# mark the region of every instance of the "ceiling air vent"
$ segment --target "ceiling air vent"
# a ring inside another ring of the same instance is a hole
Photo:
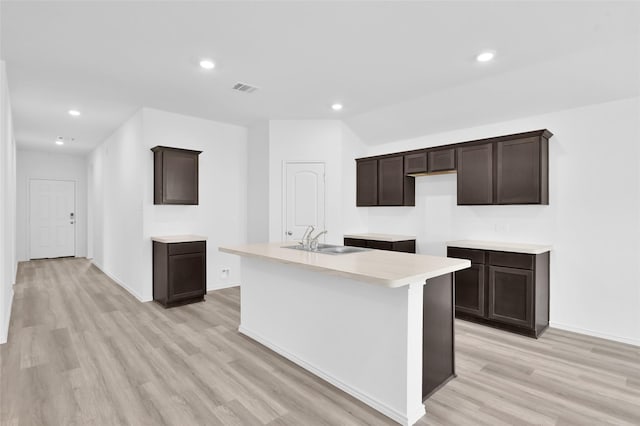
[[[238,91],[247,93],[251,93],[257,90],[258,88],[241,82],[237,82],[233,87],[233,89]]]

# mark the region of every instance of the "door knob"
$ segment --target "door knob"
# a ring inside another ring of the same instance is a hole
[[[285,233],[289,236],[292,236],[293,235],[292,231],[288,231]]]

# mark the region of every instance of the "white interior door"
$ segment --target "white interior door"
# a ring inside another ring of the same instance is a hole
[[[29,222],[30,226],[30,259],[75,256],[75,182],[71,181],[38,180],[33,178],[30,182]]]
[[[284,213],[284,237],[285,241],[294,240],[300,241],[308,225],[313,225],[317,231],[325,230],[325,163],[306,163],[292,162],[285,164]]]

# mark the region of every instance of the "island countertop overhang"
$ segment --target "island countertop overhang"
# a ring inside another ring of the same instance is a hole
[[[424,283],[428,279],[471,267],[469,260],[378,250],[370,250],[364,252],[334,255],[298,250],[292,250],[282,246],[295,245],[291,242],[280,242],[278,243],[261,243],[219,247],[219,251],[226,253],[249,257],[260,258],[275,262],[295,265],[308,269],[349,278],[390,288],[396,288],[420,282]]]

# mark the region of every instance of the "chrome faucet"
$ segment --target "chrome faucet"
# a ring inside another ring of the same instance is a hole
[[[321,235],[326,234],[329,232],[326,230],[322,230],[324,231],[319,232],[316,236],[312,238],[310,233],[308,237],[307,237],[309,241],[309,248],[312,250],[317,250],[318,246],[318,240]]]
[[[310,238],[315,228],[313,225],[309,225],[306,229],[303,235],[299,244],[303,246],[304,248],[308,249],[310,245]]]

